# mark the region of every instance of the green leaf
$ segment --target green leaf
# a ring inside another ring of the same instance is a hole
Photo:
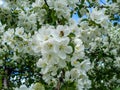
[[[45,90],[45,89],[44,85],[40,83],[36,83],[33,88],[33,90]]]
[[[117,0],[112,0],[114,4],[115,2],[116,4]]]
[[[75,37],[75,34],[74,33],[70,33],[68,36],[68,37],[72,38],[70,37]],[[75,30],[74,29],[74,31],[75,31]]]
[[[76,86],[75,83],[69,82],[66,83],[62,86],[60,90],[76,90]]]
[[[113,89],[116,90],[120,90],[120,86],[119,88]]]
[[[79,17],[83,17],[82,16],[80,12],[79,10],[77,13]]]
[[[2,76],[0,76],[0,90],[2,87]]]
[[[81,0],[81,4],[84,4],[85,0]]]

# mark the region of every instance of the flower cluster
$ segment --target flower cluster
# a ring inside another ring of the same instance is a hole
[[[2,81],[3,87],[6,87],[5,83],[6,77],[10,79],[8,82],[11,82],[13,81],[14,85],[20,86],[22,84],[26,84],[21,86],[20,88],[15,88],[15,90],[23,90],[21,89],[30,90],[38,89],[42,88],[43,90],[54,89],[63,89],[67,88],[71,90],[75,89],[78,90],[96,90],[100,89],[103,90],[107,90],[115,88],[120,86],[120,73],[119,75],[120,69],[120,55],[119,53],[120,49],[119,44],[120,46],[120,27],[116,23],[111,21],[118,20],[118,22],[120,18],[119,7],[119,0],[110,0],[103,5],[99,4],[100,0],[38,0],[6,0],[5,4],[8,7],[0,6],[0,67],[0,85]],[[80,17],[79,22],[76,23],[71,17],[76,13]],[[36,83],[29,88],[26,86],[30,86],[31,83]],[[42,82],[42,84],[38,83],[35,82]],[[7,85],[11,85],[13,85],[10,83]],[[22,83],[21,80],[25,81]],[[2,89],[1,84],[0,89]],[[112,1],[112,4],[109,2]]]
[[[34,43],[32,47],[35,53],[41,54],[41,58],[38,60],[37,65],[37,66],[41,68],[41,72],[39,72],[43,75],[43,79],[44,79],[46,83],[50,84],[52,83],[55,87],[59,79],[60,78],[61,78],[66,82],[70,81],[71,82],[76,82],[79,89],[79,90],[83,88],[89,88],[90,86],[90,82],[86,74],[86,73],[90,68],[91,70],[91,64],[89,60],[85,55],[84,50],[84,46],[82,41],[80,38],[81,34],[79,29],[77,26],[73,25],[74,26],[70,26],[64,25],[66,26],[58,25],[56,28],[52,26],[46,25],[48,26],[43,26],[43,27],[39,29],[33,37],[33,42],[31,43]],[[84,85],[87,85],[87,87],[84,87]]]

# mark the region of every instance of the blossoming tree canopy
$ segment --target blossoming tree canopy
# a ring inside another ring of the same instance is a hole
[[[120,53],[119,55],[120,47],[120,27],[119,23],[120,19],[120,1],[118,0],[1,0],[0,3],[0,72],[0,89],[3,90],[109,90],[114,89],[120,87]],[[71,17],[76,14],[79,18],[78,23]]]

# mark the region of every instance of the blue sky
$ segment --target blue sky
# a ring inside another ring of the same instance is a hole
[[[73,14],[72,18],[77,22],[79,21],[79,16],[77,14]],[[106,0],[99,0],[99,4],[102,5],[106,4]],[[84,17],[85,17],[85,16],[84,15]]]

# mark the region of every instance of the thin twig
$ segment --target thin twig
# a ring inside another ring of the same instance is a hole
[[[108,8],[108,6],[100,5],[102,6],[95,6],[98,8]],[[92,8],[94,6],[84,6],[84,8]]]
[[[57,88],[56,86],[55,90],[60,90],[60,88],[61,84],[60,79],[57,84]]]
[[[46,0],[44,0],[45,4],[49,7],[49,6]]]
[[[64,83],[63,79],[65,75],[65,71],[63,69],[61,75],[61,76],[58,80],[57,85],[55,89],[56,90],[60,90],[62,82],[63,83]]]

